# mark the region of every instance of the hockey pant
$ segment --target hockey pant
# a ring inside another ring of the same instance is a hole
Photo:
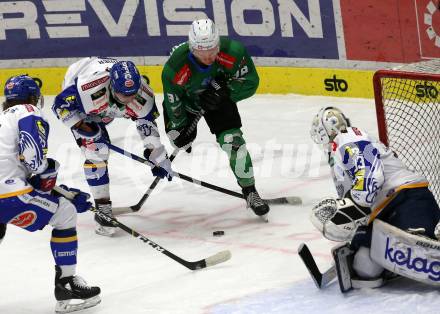
[[[13,193],[17,195],[6,197],[0,197],[0,222],[14,225],[32,232],[43,229],[47,224],[53,227],[50,244],[55,263],[62,268],[63,276],[74,275],[77,259],[77,234],[76,230],[77,214],[75,207],[71,202],[62,197],[58,197],[42,193],[37,190],[29,190],[21,192]]]
[[[228,156],[230,167],[234,174],[239,185],[242,187],[250,186],[255,184],[251,157],[246,147],[246,143],[241,130],[241,119],[236,102],[227,102],[216,111],[206,111],[204,115],[205,120],[212,134],[215,134],[217,142],[223,151],[225,151]],[[190,125],[197,115],[187,111],[187,124]],[[168,116],[164,107],[164,113],[165,125],[168,125]]]
[[[81,149],[86,159],[83,166],[86,179],[92,195],[95,200],[100,199],[110,199],[109,184],[108,166],[109,150],[105,144],[100,143],[92,149],[91,147],[87,148],[82,145],[82,139],[80,135],[76,133],[73,133],[76,142]],[[102,135],[102,141],[110,143],[110,139],[104,123],[98,123],[101,129]]]

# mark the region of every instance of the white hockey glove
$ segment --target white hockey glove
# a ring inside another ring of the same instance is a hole
[[[312,210],[310,218],[312,223],[324,236],[326,238],[332,241],[344,242],[351,240],[358,226],[367,224],[369,217],[369,213],[366,213],[365,209],[358,207],[350,198],[338,199],[329,197],[320,201]]]

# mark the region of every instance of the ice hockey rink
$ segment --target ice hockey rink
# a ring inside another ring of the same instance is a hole
[[[302,206],[272,205],[268,223],[264,223],[245,207],[245,201],[176,178],[171,182],[161,182],[139,212],[117,216],[119,220],[182,258],[192,261],[204,258],[223,250],[231,250],[232,258],[224,263],[196,271],[191,271],[120,229],[112,239],[94,234],[93,213],[79,214],[78,234],[79,240],[78,273],[89,283],[101,286],[102,304],[80,313],[120,314],[161,313],[209,314],[252,313],[440,313],[440,299],[437,289],[403,279],[396,280],[379,289],[361,289],[342,295],[336,282],[321,291],[317,289],[297,254],[297,247],[303,242],[308,244],[322,271],[331,265],[330,248],[336,244],[322,238],[309,221],[308,216],[313,205],[324,196],[336,196],[324,155],[311,141],[309,131],[312,117],[323,106],[336,106],[343,110],[355,125],[377,136],[377,129],[373,99],[334,98],[293,95],[258,95],[239,103],[245,137],[253,159],[257,187],[262,197],[299,196],[304,200]],[[51,227],[32,234],[10,225],[0,250],[0,314],[53,313],[55,302],[53,292],[54,270],[49,244]],[[199,123],[198,134],[192,154],[180,153],[172,164],[176,171],[234,191],[239,191],[224,155],[203,120]],[[45,113],[50,122],[49,155],[62,164],[57,182],[88,190],[82,171],[83,158],[70,133],[49,111],[54,97],[45,98]],[[113,152],[110,158],[111,195],[115,206],[135,205],[153,180],[149,167]],[[108,127],[113,144],[140,155],[143,149],[133,124],[128,120],[118,119]],[[172,149],[163,131],[163,120],[158,119],[163,141],[171,154]],[[225,236],[213,237],[212,232],[223,229]],[[157,95],[157,103],[161,104],[162,96]]]

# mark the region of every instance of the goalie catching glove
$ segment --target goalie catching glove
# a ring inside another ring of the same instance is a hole
[[[356,205],[350,198],[338,199],[329,197],[322,200],[312,209],[310,219],[312,223],[328,240],[341,242],[350,241],[352,238],[358,226],[367,224],[369,218],[370,210]]]

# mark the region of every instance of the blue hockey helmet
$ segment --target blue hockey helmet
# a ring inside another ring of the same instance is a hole
[[[141,86],[141,76],[138,70],[133,62],[129,61],[119,61],[113,65],[110,71],[111,85],[113,93],[120,93],[127,96],[135,94]]]
[[[4,90],[4,94],[7,101],[13,100],[20,101],[26,101],[33,96],[37,102],[40,98],[41,94],[40,89],[36,82],[30,77],[26,75],[20,75],[18,76],[14,76],[8,79],[5,85]]]

